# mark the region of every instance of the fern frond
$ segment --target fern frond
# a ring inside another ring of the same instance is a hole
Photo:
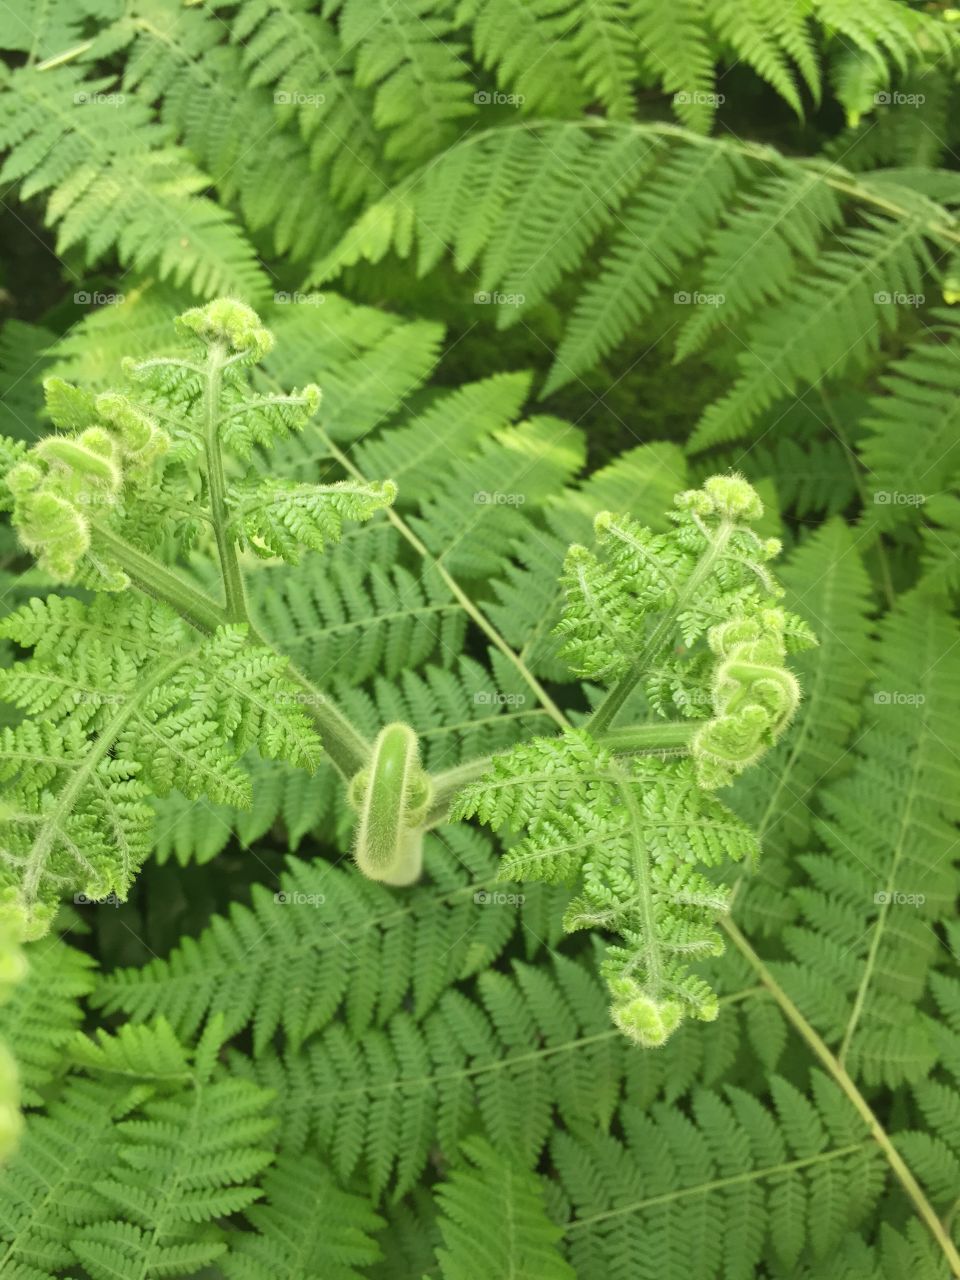
[[[463,1143],[464,1165],[453,1169],[435,1193],[440,1213],[439,1228],[445,1244],[437,1254],[443,1280],[472,1280],[480,1267],[488,1275],[512,1276],[519,1280],[575,1280],[575,1274],[559,1253],[560,1229],[547,1216],[542,1185],[535,1174],[497,1153],[485,1140],[475,1138]]]
[[[29,66],[2,73],[0,88],[5,106],[0,148],[9,152],[0,174],[5,182],[20,182],[22,198],[49,192],[46,215],[48,225],[57,226],[57,249],[60,254],[80,244],[89,263],[98,262],[112,249],[127,268],[156,273],[199,294],[235,293],[255,301],[265,293],[265,279],[252,248],[230,215],[202,194],[209,181],[151,120],[147,107],[117,90],[112,79],[85,80],[81,69],[69,63],[43,68]]]
[[[792,1275],[802,1259],[821,1269],[851,1227],[870,1213],[883,1191],[884,1175],[878,1151],[833,1081],[813,1071],[810,1082],[811,1097],[777,1075],[769,1079],[770,1103],[730,1085],[722,1093],[700,1089],[693,1095],[690,1117],[659,1102],[649,1109],[626,1103],[620,1111],[625,1136],[556,1133],[551,1153],[573,1216],[566,1229],[569,1257],[579,1277],[655,1275],[671,1278],[694,1275],[708,1279],[756,1274],[765,1258]]]
[[[0,633],[34,649],[32,658],[0,673],[2,698],[37,717],[3,733],[0,766],[9,788],[4,821],[3,874],[33,931],[43,932],[61,894],[71,891],[86,898],[125,897],[133,876],[149,851],[153,813],[146,796],[176,787],[189,795],[242,804],[249,801],[249,779],[235,762],[255,742],[264,755],[284,758],[315,769],[320,745],[298,702],[299,690],[283,674],[286,661],[270,650],[249,645],[242,627],[223,628],[209,640],[200,639],[165,606],[124,595],[102,596],[88,606],[69,596],[34,601],[2,620]]]
[[[960,328],[953,312],[942,308],[932,313],[921,334],[882,381],[884,394],[875,396],[863,421],[868,433],[860,446],[873,504],[870,515],[880,528],[889,529],[923,515],[927,500],[945,493],[952,487],[960,470],[960,448],[957,429],[959,381],[956,371],[956,356],[960,348]]]
[[[108,1011],[122,1010],[141,1020],[162,1014],[182,1036],[192,1036],[210,1012],[227,1009],[225,1032],[231,1037],[252,1024],[257,1053],[267,1047],[279,1029],[294,1050],[329,1023],[341,1008],[354,1034],[387,1020],[409,996],[415,1018],[423,1019],[447,987],[493,961],[525,919],[514,903],[497,906],[496,865],[487,841],[453,827],[426,840],[426,867],[438,883],[415,888],[401,901],[385,887],[329,865],[291,859],[278,887],[254,886],[249,907],[234,903],[227,917],[217,917],[198,939],[186,938],[168,959],[155,959],[141,969],[119,969],[101,979],[94,1001]]]
[[[388,159],[401,159],[408,167],[442,150],[455,136],[454,122],[476,114],[462,44],[457,43],[446,0],[417,0],[400,8],[382,0],[346,0],[340,10],[339,33],[346,55],[353,58],[355,83],[364,90],[376,87],[372,120],[377,129],[390,131],[383,152]]]
[[[586,1123],[607,1130],[621,1091],[628,1045],[608,1022],[597,982],[585,966],[555,955],[552,970],[514,962],[513,976],[488,970],[477,977],[478,1001],[459,991],[447,990],[420,1027],[407,1012],[397,1012],[384,1027],[354,1038],[341,1023],[334,1023],[297,1053],[263,1053],[254,1061],[235,1054],[231,1068],[278,1092],[281,1110],[281,1146],[292,1154],[317,1147],[328,1153],[342,1186],[362,1167],[376,1195],[394,1184],[398,1197],[414,1185],[436,1144],[453,1161],[462,1140],[479,1124],[495,1150],[531,1168],[544,1147],[555,1114],[573,1128]]]
[[[802,859],[810,882],[794,891],[804,921],[784,934],[794,963],[783,967],[784,978],[831,1041],[839,1041],[839,1055],[851,1072],[870,1083],[898,1084],[925,1076],[938,1055],[929,1017],[921,1003],[940,944],[932,926],[952,913],[959,875],[949,859],[956,811],[957,702],[960,686],[950,622],[915,592],[884,620],[870,717],[872,730],[858,744],[851,773],[820,793],[825,815],[814,823],[825,848]],[[819,987],[829,989],[830,1001],[818,1003]],[[806,970],[816,964],[817,982]]]
[[[231,41],[240,46],[242,63],[252,89],[270,88],[282,121],[295,124],[309,150],[313,171],[326,170],[326,182],[336,200],[348,206],[382,191],[384,165],[374,120],[372,94],[357,84],[354,59],[330,19],[314,12],[310,0],[281,4],[273,0],[230,0],[235,11],[230,27]]]
[[[780,307],[765,318],[762,330],[754,324],[745,333],[746,352],[740,356],[741,375],[729,393],[706,410],[689,441],[694,450],[744,436],[762,412],[808,383],[814,385],[829,372],[834,376],[852,368],[863,368],[878,351],[884,335],[897,325],[895,297],[915,297],[923,293],[922,280],[932,261],[923,214],[914,214],[896,223],[874,215],[865,217],[865,226],[842,237],[840,247],[819,256],[817,278],[804,278],[791,289]]]
[[[45,1089],[64,1069],[64,1050],[83,1018],[79,998],[89,995],[95,985],[91,971],[93,963],[89,956],[61,942],[48,939],[25,947],[26,973],[0,1011],[0,1030],[4,1042],[16,1059],[23,1103],[27,1106],[42,1105]]]
[[[273,1280],[280,1266],[287,1280],[362,1280],[368,1273],[367,1268],[383,1256],[374,1235],[384,1227],[384,1220],[373,1211],[365,1198],[340,1189],[325,1165],[313,1156],[282,1157],[263,1179],[263,1192],[266,1203],[251,1206],[244,1213],[255,1233],[236,1233],[221,1266],[229,1280]]]

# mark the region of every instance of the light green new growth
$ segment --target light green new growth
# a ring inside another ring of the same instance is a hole
[[[574,544],[565,559],[565,608],[557,629],[564,642],[563,653],[577,672],[608,687],[584,729],[523,744],[494,759],[489,773],[467,786],[454,804],[454,815],[526,832],[502,860],[503,879],[582,883],[565,916],[566,929],[596,928],[620,935],[621,945],[609,947],[603,969],[613,1000],[612,1018],[623,1033],[642,1046],[661,1045],[685,1016],[711,1021],[718,1013],[717,996],[690,966],[724,949],[713,922],[728,906],[727,891],[696,868],[755,858],[760,850],[753,832],[711,793],[754,763],[782,734],[799,704],[799,684],[785,666],[786,653],[816,643],[805,623],[776,605],[782,592],[766,567],[780,544],[759,538],[750,525],[763,514],[759,496],[741,476],[711,477],[702,488],[678,494],[671,532],[657,535],[628,517],[596,516],[597,550]],[[613,722],[627,709],[646,707],[655,717],[618,728]]]
[[[288,396],[254,394],[247,370],[270,350],[274,340],[249,306],[225,298],[185,312],[176,323],[189,348],[183,356],[128,363],[133,390],[94,395],[54,378],[46,383],[48,409],[58,431],[28,449],[7,448],[6,497],[20,539],[53,579],[102,591],[89,605],[71,596],[34,599],[0,622],[1,635],[32,651],[32,658],[0,671],[0,696],[24,712],[23,720],[0,734],[0,776],[7,788],[0,820],[0,874],[6,906],[27,938],[43,934],[63,896],[125,898],[135,873],[152,847],[153,798],[176,788],[187,796],[243,806],[251,803],[250,777],[238,761],[250,748],[313,772],[324,746],[342,772],[351,776],[366,757],[366,744],[323,696],[256,632],[248,612],[239,552],[247,546],[261,557],[296,561],[302,552],[339,539],[343,520],[365,520],[394,499],[394,485],[287,484],[262,477],[257,455],[278,437],[301,430],[320,405],[316,386]],[[223,586],[222,602],[182,573],[176,563],[196,551],[215,553]]]

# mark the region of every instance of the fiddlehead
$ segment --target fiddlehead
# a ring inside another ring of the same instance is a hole
[[[487,774],[464,789],[454,805],[454,815],[526,832],[502,859],[502,878],[581,883],[563,921],[567,929],[597,928],[620,935],[602,965],[612,999],[612,1019],[623,1033],[642,1046],[661,1045],[685,1016],[709,1021],[717,1016],[717,997],[695,970],[696,961],[723,951],[715,920],[728,906],[727,890],[697,868],[758,856],[755,835],[711,793],[758,759],[785,729],[799,702],[799,685],[785,665],[787,653],[815,642],[805,625],[776,605],[781,592],[766,566],[780,544],[759,538],[749,525],[763,514],[758,494],[740,476],[716,476],[699,489],[677,495],[673,532],[656,535],[630,518],[601,513],[596,520],[597,547],[572,546],[565,564],[566,605],[559,629],[567,658],[578,673],[610,687],[583,729],[517,747],[494,759]],[[643,702],[656,716],[645,723],[612,726],[625,707]]]

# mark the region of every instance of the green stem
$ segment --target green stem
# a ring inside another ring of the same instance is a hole
[[[213,598],[149,555],[139,550],[107,527],[95,523],[90,527],[97,546],[117,562],[135,585],[146,594],[172,607],[193,626],[202,631],[212,633],[227,620],[222,607]]]
[[[246,622],[248,618],[243,583],[235,544],[228,528],[229,521],[226,497],[226,484],[219,438],[222,374],[227,359],[223,345],[212,343],[209,350],[203,399],[204,441],[211,514],[223,579],[228,620],[232,622]]]
[[[209,596],[152,557],[140,551],[108,528],[94,524],[92,528],[98,546],[120,565],[134,584],[147,595],[169,605],[189,623],[205,634],[213,634],[217,628],[230,622],[225,609]],[[369,762],[370,746],[335,703],[318,689],[292,662],[288,662],[287,675],[304,690],[304,708],[316,725],[328,758],[344,779],[348,780]],[[247,623],[250,643],[274,648],[252,623]]]
[[[600,745],[617,754],[633,754],[643,752],[676,751],[685,749],[699,726],[697,721],[681,722],[666,721],[641,724],[610,730],[598,736]],[[427,828],[446,822],[452,801],[460,790],[483,775],[488,769],[493,759],[491,754],[470,759],[454,767],[432,775],[433,800],[423,823]]]
[[[597,739],[602,746],[618,754],[682,749],[687,747],[701,723],[697,721],[666,721],[660,723],[654,722],[608,730],[598,735]]]
[[[730,917],[721,917],[720,923],[727,934],[780,1006],[788,1020],[799,1033],[841,1089],[858,1113],[882,1151],[891,1169],[946,1257],[954,1276],[960,1278],[960,1254],[916,1179],[846,1069],[786,993]]]
[[[723,553],[735,526],[731,520],[724,520],[719,525],[715,535],[698,561],[673,605],[662,614],[630,669],[610,691],[587,723],[588,730],[595,736],[600,736],[607,730],[638,682],[672,636],[680,616],[691,604]]]

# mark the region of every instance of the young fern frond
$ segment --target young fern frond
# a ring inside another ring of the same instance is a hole
[[[620,934],[624,945],[609,949],[603,970],[614,999],[613,1018],[622,1031],[642,1045],[661,1045],[685,1015],[709,1020],[717,1015],[717,997],[689,965],[723,949],[712,922],[727,907],[726,894],[694,867],[752,858],[759,852],[752,832],[711,794],[757,760],[787,728],[799,701],[799,685],[785,665],[786,653],[815,642],[807,624],[776,606],[782,592],[765,566],[780,544],[758,537],[749,525],[763,514],[756,492],[740,476],[719,476],[677,497],[673,532],[656,535],[627,517],[597,516],[597,552],[575,544],[568,553],[565,576],[566,602],[558,628],[567,658],[577,672],[611,687],[583,730],[526,744],[494,759],[491,772],[465,788],[454,804],[455,817],[475,816],[492,827],[526,828],[527,836],[504,856],[504,877],[583,883],[564,920],[568,929],[596,927]],[[612,724],[638,684],[663,719],[619,729]],[[666,721],[667,707],[689,719]]]
[[[284,485],[251,472],[239,483],[227,484],[223,449],[241,461],[304,426],[319,405],[319,390],[309,385],[301,395],[257,395],[250,390],[247,370],[271,349],[274,338],[245,304],[223,299],[179,316],[178,328],[191,353],[129,363],[142,395],[92,394],[55,378],[45,386],[50,413],[61,432],[44,437],[28,450],[13,442],[6,448],[5,490],[20,539],[53,577],[102,591],[89,606],[72,597],[34,600],[0,622],[1,635],[34,650],[32,659],[0,672],[0,695],[30,718],[3,730],[0,769],[10,785],[0,849],[0,875],[29,937],[44,932],[63,893],[124,898],[150,847],[154,812],[147,800],[172,790],[233,806],[250,804],[250,781],[237,762],[250,749],[314,772],[324,738],[340,768],[346,752],[351,776],[365,757],[366,745],[338,712],[280,655],[251,630],[238,552],[243,545],[296,562],[303,547],[317,549],[341,536],[343,520],[365,520],[393,500],[394,485]],[[224,604],[153,555],[155,547],[172,544],[175,554],[213,542],[223,582]]]

